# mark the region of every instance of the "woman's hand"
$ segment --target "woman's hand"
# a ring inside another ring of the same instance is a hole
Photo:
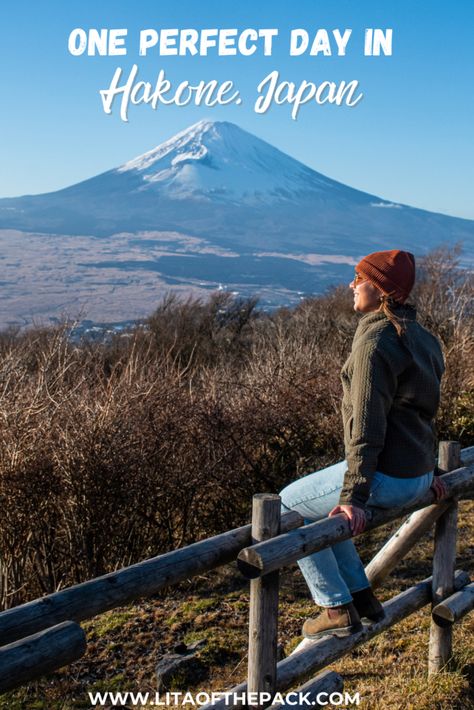
[[[348,505],[338,505],[330,511],[328,517],[330,517],[342,513],[349,519],[351,532],[354,536],[363,532],[366,525],[366,516],[364,510],[356,506]]]
[[[431,485],[431,489],[432,489],[435,495],[435,500],[438,501],[447,496],[447,490],[444,482],[439,477],[435,476]]]

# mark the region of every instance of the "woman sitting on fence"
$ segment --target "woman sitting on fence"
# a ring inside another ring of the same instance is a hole
[[[432,486],[438,500],[445,493],[442,481],[433,477],[435,444],[433,422],[439,402],[441,376],[445,368],[439,341],[417,322],[415,308],[405,304],[415,280],[415,262],[412,253],[396,250],[373,252],[358,263],[351,286],[354,294],[354,310],[362,314],[354,338],[350,355],[342,370],[343,397],[342,408],[346,460],[293,482],[281,492],[283,510],[296,510],[309,522],[340,513],[348,516],[353,536],[364,531],[366,521],[365,506],[392,508],[413,503]],[[376,622],[384,617],[383,607],[374,595],[352,540],[347,540],[299,560],[299,564],[315,602],[324,609],[317,618],[306,620],[302,634],[310,640],[326,634],[344,636],[362,629],[361,619]]]

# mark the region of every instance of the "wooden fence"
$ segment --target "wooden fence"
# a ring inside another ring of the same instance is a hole
[[[385,619],[345,638],[324,637],[277,663],[278,599],[279,569],[305,556],[352,536],[347,518],[342,514],[304,526],[301,516],[294,512],[280,516],[280,497],[265,493],[254,497],[252,523],[55,593],[0,613],[0,692],[5,692],[80,658],[86,651],[85,636],[78,622],[140,598],[153,595],[160,589],[237,559],[239,569],[251,582],[248,681],[227,692],[234,692],[237,706],[244,693],[266,693],[269,697],[289,688],[431,602],[432,614],[428,668],[431,674],[442,670],[452,653],[452,624],[474,608],[474,586],[465,572],[455,570],[458,499],[474,497],[474,447],[462,450],[456,442],[441,442],[438,463],[447,492],[446,498],[436,504],[431,490],[415,505],[398,509],[370,511],[366,531],[405,516],[409,517],[369,564],[366,571],[373,587],[379,585],[420,538],[435,523],[435,544],[432,576],[384,603]],[[337,674],[326,671],[297,689],[315,698],[321,692],[341,691],[343,679]],[[230,707],[223,699],[221,707]]]

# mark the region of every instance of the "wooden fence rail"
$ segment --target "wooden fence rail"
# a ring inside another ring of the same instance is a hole
[[[442,626],[453,623],[474,609],[474,582],[464,587],[459,591],[437,604],[432,611],[432,615],[436,622]]]
[[[416,511],[406,520],[369,563],[365,570],[368,578],[373,588],[377,588],[405,556],[419,539],[431,529],[433,525],[438,519],[451,505],[451,500],[443,500],[438,503]],[[468,447],[461,451],[460,463],[466,467],[474,463],[474,447]],[[443,459],[443,453],[446,445],[452,442],[440,442],[440,455],[438,463],[441,469],[446,471],[450,468]]]
[[[86,652],[86,641],[84,632],[78,624],[71,622],[66,622],[45,630],[16,642],[0,648],[0,693],[6,692],[79,659]]]
[[[299,559],[336,543],[353,537],[350,528],[349,522],[345,515],[341,514],[306,525],[291,534],[287,533],[244,549],[238,554],[238,566],[243,575],[250,579],[258,577],[295,562]],[[435,498],[434,493],[430,489],[422,499],[413,505],[388,510],[375,508],[368,513],[369,517],[366,527],[366,532],[432,504]],[[474,464],[443,475],[442,479],[446,486],[448,498],[472,495],[474,490]]]
[[[306,677],[324,668],[348,653],[353,649],[383,632],[411,614],[420,610],[431,602],[431,594],[432,578],[430,577],[408,589],[384,603],[385,616],[382,621],[363,627],[362,631],[341,638],[326,636],[309,644],[307,648],[291,655],[277,663],[276,684],[275,692],[282,692],[292,687]],[[469,583],[469,575],[462,571],[456,571],[454,585],[456,590],[462,588]],[[247,692],[248,684],[242,683],[225,692],[235,694],[236,698],[242,697]],[[226,707],[225,700],[221,700],[211,706],[218,710],[222,710]],[[209,710],[210,706],[203,706],[202,710]],[[242,706],[239,701],[234,706]]]
[[[280,516],[278,496],[262,494],[256,500],[253,523],[80,584],[0,613],[0,644],[10,644],[0,648],[0,691],[20,685],[37,676],[58,667],[58,657],[63,656],[59,665],[66,665],[85,652],[84,634],[73,621],[81,621],[139,598],[155,594],[158,590],[237,559],[242,573],[253,580],[251,590],[251,619],[249,641],[249,683],[238,686],[234,691],[243,692],[248,688],[261,692],[287,689],[304,677],[321,669],[334,660],[434,600],[431,662],[431,671],[438,671],[450,650],[450,635],[445,628],[474,608],[474,590],[466,573],[459,571],[454,576],[456,499],[474,496],[474,446],[461,451],[461,467],[443,475],[449,498],[434,505],[431,491],[417,505],[388,511],[374,508],[366,529],[373,529],[409,513],[413,513],[367,567],[369,579],[376,585],[385,577],[434,522],[438,521],[434,570],[433,577],[414,586],[384,604],[386,614],[384,620],[344,639],[326,637],[277,664],[276,659],[276,640],[278,616],[278,569],[305,556],[352,536],[345,516],[339,515],[299,528],[304,522],[295,511]],[[460,463],[454,456],[455,444],[443,444],[440,450],[440,466],[446,470]],[[333,674],[324,674],[313,680],[314,687],[341,683]],[[11,673],[16,663],[19,671]],[[48,645],[47,638],[57,640]]]
[[[146,596],[151,596],[164,587],[170,586],[203,572],[234,561],[239,551],[251,543],[251,524],[250,524],[136,564],[18,606],[0,613],[0,644],[6,644],[67,620],[80,621],[91,618],[104,612]],[[303,520],[299,514],[292,512],[282,516],[281,530],[289,530],[302,524]]]
[[[380,586],[385,579],[426,532],[430,531],[437,519],[452,505],[450,500],[429,506],[410,515],[397,531],[386,543],[364,569],[373,588]]]
[[[328,708],[328,701],[326,696],[330,696],[333,692],[341,692],[343,689],[343,677],[333,671],[325,671],[293,691],[293,696],[283,703],[272,705],[270,710],[308,710],[308,707],[317,708]],[[297,700],[305,696],[305,702],[300,704]]]

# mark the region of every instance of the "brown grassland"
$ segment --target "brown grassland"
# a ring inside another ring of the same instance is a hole
[[[0,604],[3,609],[248,522],[252,493],[276,492],[293,479],[343,458],[339,371],[348,353],[357,321],[347,288],[340,287],[324,296],[306,300],[297,307],[264,314],[254,300],[240,301],[218,292],[207,301],[165,298],[145,325],[103,342],[71,340],[69,327],[0,333]],[[84,624],[89,648],[82,661],[0,699],[0,708],[86,708],[88,690],[155,690],[154,667],[158,658],[182,641],[208,640],[201,654],[204,676],[188,680],[179,690],[224,690],[245,677],[249,585],[232,566],[187,582],[143,602],[112,611]],[[331,666],[344,675],[346,691],[360,691],[363,708],[425,709],[474,707],[474,619],[468,616],[455,630],[455,656],[446,671],[428,682],[426,673],[429,614],[425,608]],[[423,258],[414,298],[421,322],[440,338],[447,365],[437,426],[439,439],[459,440],[463,447],[474,444],[474,286],[471,274],[458,266],[457,251],[439,250]],[[280,639],[286,653],[295,645],[304,618],[315,611],[296,567],[282,574]],[[380,591],[384,600],[430,574],[432,539],[427,535]],[[473,573],[474,503],[461,503],[458,567]],[[368,562],[396,524],[361,537],[360,552]]]

